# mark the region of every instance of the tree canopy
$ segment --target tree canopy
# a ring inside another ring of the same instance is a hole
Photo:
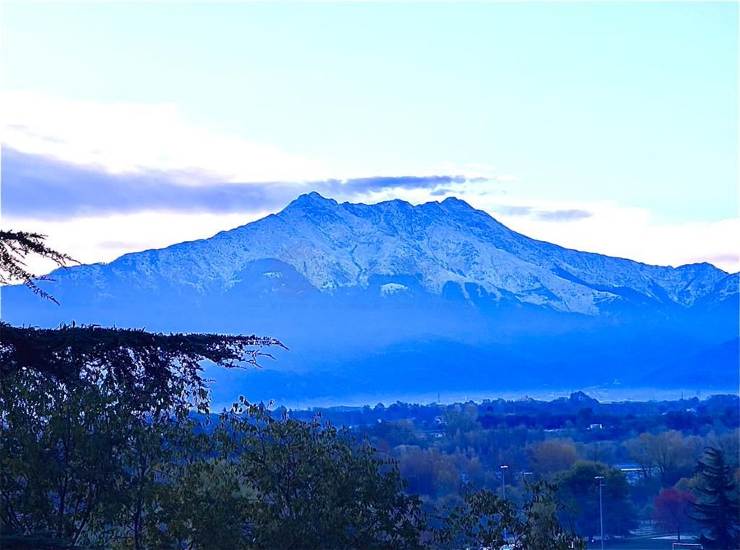
[[[197,399],[192,405],[201,408],[206,407],[205,383],[202,377],[202,361],[210,361],[225,368],[234,368],[257,365],[260,358],[270,356],[262,350],[271,346],[285,347],[275,338],[254,336],[207,334],[159,334],[138,330],[69,325],[54,329],[44,329],[29,327],[16,327],[0,322],[0,376],[6,378],[19,372],[32,372],[49,376],[60,383],[71,384],[85,383],[88,377],[104,378],[111,388],[135,394],[150,400]]]

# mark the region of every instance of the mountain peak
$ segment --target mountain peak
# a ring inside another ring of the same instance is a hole
[[[590,396],[582,391],[577,391],[569,395],[568,401],[575,403],[589,404],[596,405],[600,403],[595,399]]]
[[[463,200],[453,196],[452,196],[445,198],[442,202],[442,204],[455,205],[467,207],[472,209],[473,208],[470,204]]]
[[[300,195],[286,206],[282,212],[318,213],[333,209],[338,204],[336,200],[322,196],[321,194],[315,191],[311,191]]]
[[[414,209],[426,206],[433,205],[439,206],[447,209],[451,208],[463,210],[475,211],[475,208],[465,201],[456,197],[448,197],[440,202],[436,201],[418,205],[415,205],[401,199],[393,199],[369,204],[345,202],[341,205],[352,207],[379,208],[405,208]],[[334,199],[326,197],[316,191],[312,191],[300,195],[287,205],[286,209],[298,207],[302,208],[325,207],[337,206],[339,203]]]
[[[300,195],[289,204],[288,207],[294,206],[311,205],[335,205],[337,204],[336,200],[325,197],[316,191],[312,191]]]

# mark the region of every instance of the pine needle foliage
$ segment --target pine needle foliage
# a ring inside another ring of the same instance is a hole
[[[693,518],[703,527],[704,533],[701,537],[701,542],[707,549],[734,549],[740,547],[740,507],[738,501],[737,489],[734,479],[734,469],[727,461],[723,451],[709,446],[705,451],[704,455],[697,466],[701,481],[695,489],[699,496],[693,506]]]
[[[35,255],[50,260],[62,268],[70,263],[76,263],[73,258],[48,246],[45,241],[47,236],[38,233],[8,230],[0,230],[0,285],[12,284],[20,282],[36,294],[55,303],[59,303],[54,297],[39,286],[35,281],[44,280],[50,280],[48,276],[42,276],[38,277],[29,271],[26,261],[27,256]]]

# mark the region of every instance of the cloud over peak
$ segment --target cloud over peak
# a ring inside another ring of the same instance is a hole
[[[332,179],[303,182],[277,181],[241,183],[237,182],[220,182],[207,179],[198,185],[182,184],[183,179],[198,180],[198,174],[177,173],[173,174],[161,171],[141,171],[133,173],[112,173],[89,166],[85,167],[38,155],[19,152],[7,147],[3,151],[2,173],[3,191],[2,214],[18,218],[58,219],[152,211],[214,213],[261,212],[280,208],[301,193],[315,191],[337,198],[350,200],[390,190],[433,190],[442,186],[447,188],[465,184],[468,180],[463,176],[455,175],[369,177],[344,180]]]
[[[525,216],[548,222],[566,222],[582,220],[593,216],[593,212],[583,209],[543,209],[530,206],[505,205],[494,206],[495,211],[505,216]]]

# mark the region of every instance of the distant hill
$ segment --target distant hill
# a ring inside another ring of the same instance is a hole
[[[66,322],[142,327],[152,330],[265,333],[282,339],[291,350],[259,372],[218,372],[219,392],[243,393],[258,399],[495,389],[575,388],[593,384],[652,385],[657,387],[722,386],[737,380],[738,278],[706,263],[671,268],[568,249],[521,235],[459,199],[415,205],[398,200],[371,205],[340,203],[313,193],[299,197],[281,212],[206,239],[125,255],[110,263],[79,266],[55,271],[46,287],[63,305],[41,302],[22,287],[2,288],[2,317],[10,323],[52,326]]]

